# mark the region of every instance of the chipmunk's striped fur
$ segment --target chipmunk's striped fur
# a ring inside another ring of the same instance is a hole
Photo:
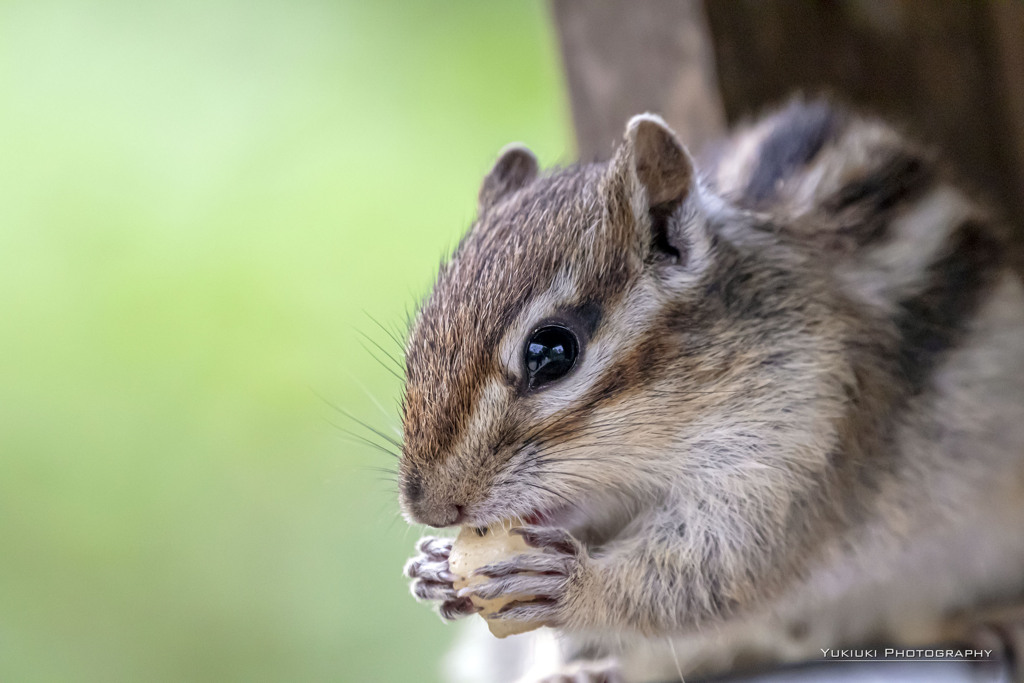
[[[818,101],[798,102],[734,134],[700,169],[657,117],[636,117],[612,161],[539,174],[533,156],[520,147],[506,150],[482,185],[479,218],[443,271],[408,340],[401,501],[409,519],[437,526],[487,523],[517,515],[536,521],[526,540],[549,549],[543,567],[536,560],[502,563],[477,595],[536,594],[542,599],[509,605],[507,619],[544,619],[579,649],[614,655],[626,680],[667,679],[682,671],[714,671],[744,663],[814,656],[818,649],[880,640],[907,643],[945,637],[953,614],[1022,595],[1024,576],[1024,291],[1004,262],[1004,234],[924,150],[882,123]],[[583,349],[571,373],[536,392],[528,385],[522,351],[530,333],[548,319],[573,329]],[[444,540],[431,540],[407,569],[418,597],[437,600],[446,618],[470,613],[472,605],[450,587]]]

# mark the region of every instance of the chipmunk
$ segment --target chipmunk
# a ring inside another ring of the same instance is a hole
[[[926,644],[947,639],[966,614],[1024,597],[1024,290],[1007,263],[1005,231],[950,178],[932,153],[882,122],[822,100],[798,100],[737,131],[700,167],[666,123],[650,113],[632,118],[611,161],[539,172],[536,158],[521,145],[504,150],[479,189],[478,218],[440,273],[408,334],[399,497],[407,520],[440,528],[522,518],[525,542],[543,550],[485,567],[486,583],[455,592],[446,559],[452,539],[426,537],[406,569],[415,597],[434,602],[448,621],[474,612],[469,596],[532,595],[503,608],[504,619],[542,621],[556,630],[580,680],[662,680],[814,657],[824,648],[882,642]]]

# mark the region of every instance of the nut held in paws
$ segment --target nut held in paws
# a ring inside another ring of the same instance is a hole
[[[542,552],[528,546],[519,535],[511,534],[511,529],[522,525],[507,520],[482,529],[463,527],[453,545],[449,558],[449,570],[460,578],[453,583],[456,590],[486,582],[488,578],[480,575],[472,576],[473,571],[499,561],[506,560],[517,554]],[[481,608],[481,616],[485,619],[492,634],[499,638],[530,631],[540,627],[542,623],[495,619],[491,617],[507,603],[518,600],[528,600],[534,596],[522,595],[509,595],[487,600],[471,596],[473,603]]]

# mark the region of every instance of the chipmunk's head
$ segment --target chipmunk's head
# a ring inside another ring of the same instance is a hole
[[[768,384],[787,371],[789,420],[801,420],[800,406],[821,396],[821,382],[814,355],[823,345],[809,342],[809,327],[792,323],[814,303],[796,299],[786,275],[750,268],[721,234],[720,223],[744,219],[700,186],[692,157],[660,118],[646,114],[632,119],[612,161],[539,174],[536,158],[522,146],[505,150],[481,185],[478,220],[439,274],[436,286],[416,318],[407,345],[407,383],[403,404],[404,442],[400,470],[400,500],[408,519],[434,526],[487,523],[514,516],[573,525],[574,516],[634,508],[652,492],[680,485],[665,476],[665,461],[677,462],[673,472],[699,472],[717,457],[716,474],[704,483],[743,477],[742,468],[767,433],[769,441],[786,437],[763,422]]]

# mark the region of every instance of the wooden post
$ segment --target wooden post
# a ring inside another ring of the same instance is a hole
[[[725,115],[719,96],[713,61],[713,51],[702,5],[697,0],[553,0],[553,10],[560,37],[580,157],[584,161],[606,159],[622,136],[626,123],[631,116],[648,111],[661,114],[692,150],[725,133]]]

